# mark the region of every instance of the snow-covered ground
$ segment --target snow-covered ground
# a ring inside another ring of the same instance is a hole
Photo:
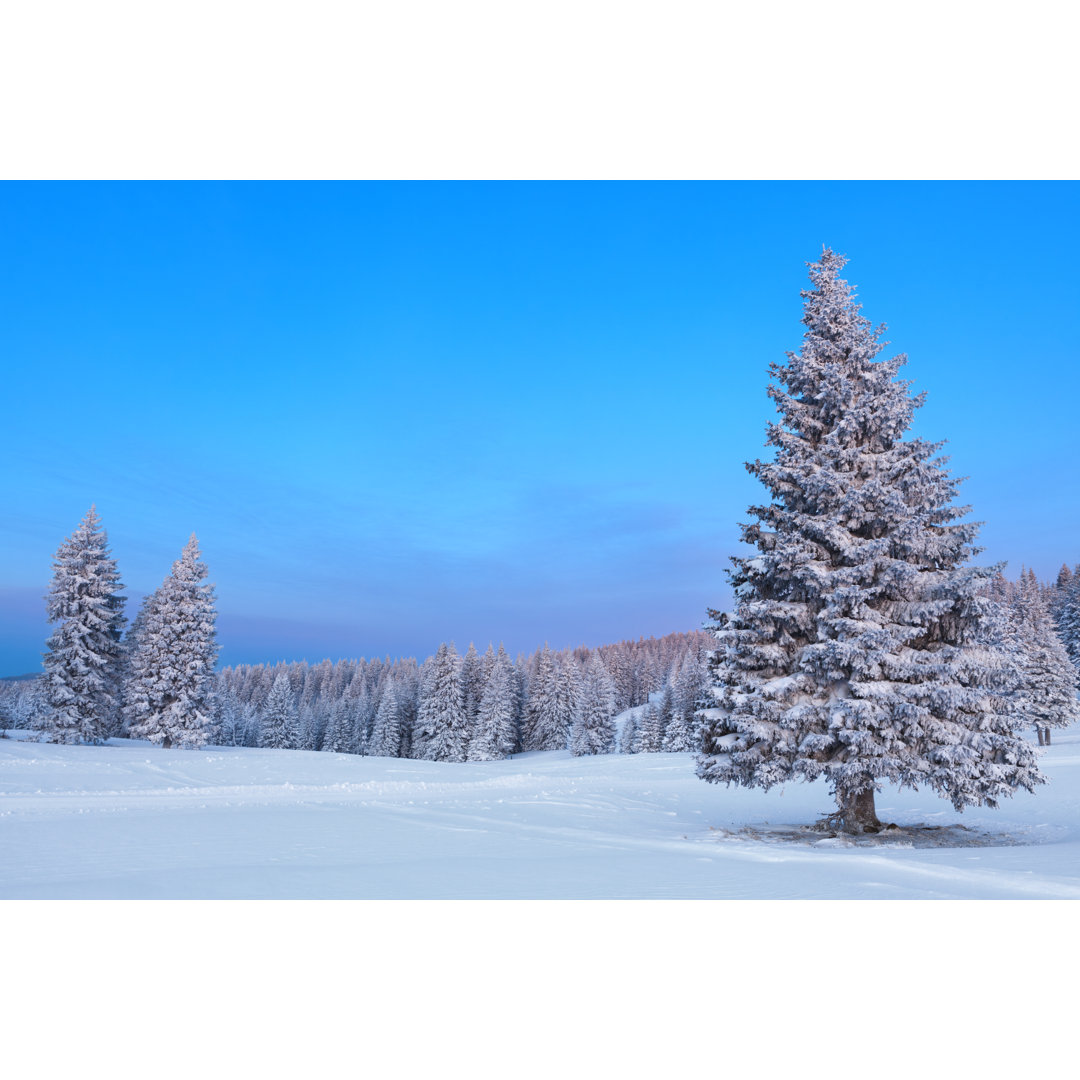
[[[117,739],[102,747],[48,745],[0,739],[0,898],[1080,898],[1080,731],[1056,732],[1042,764],[1051,781],[1034,795],[1020,793],[997,809],[956,812],[930,793],[885,791],[877,798],[880,817],[899,824],[965,825],[986,845],[924,848],[893,843],[868,846],[786,841],[770,830],[781,824],[808,824],[832,808],[825,785],[794,784],[770,793],[716,787],[695,778],[691,754],[661,754],[575,758],[564,752],[532,753],[493,763],[449,764],[292,751],[211,748],[196,752],[154,749],[150,744]],[[755,841],[738,832],[748,826],[761,828],[767,839]]]

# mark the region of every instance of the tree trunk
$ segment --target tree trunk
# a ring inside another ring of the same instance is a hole
[[[1044,729],[1044,735],[1045,745],[1047,746],[1051,745],[1051,729],[1048,727]]]
[[[839,816],[843,830],[851,833],[878,832],[882,825],[876,815],[874,796],[875,790],[871,787],[858,792],[837,793],[839,808]]]
[[[1044,744],[1043,730],[1041,727],[1037,727],[1038,746],[1043,746]]]

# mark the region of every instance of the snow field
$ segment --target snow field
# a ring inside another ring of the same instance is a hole
[[[61,746],[0,739],[0,898],[655,898],[1080,898],[1080,731],[1059,732],[1040,762],[1051,781],[1034,795],[1019,793],[1000,807],[958,813],[932,794],[884,790],[877,799],[880,817],[899,824],[964,825],[988,846],[916,848],[893,844],[778,841],[775,826],[808,824],[833,808],[825,784],[795,784],[767,793],[707,784],[696,778],[691,754],[606,755],[576,758],[563,751],[530,753],[504,761],[456,764],[299,751],[222,748],[170,752],[140,741],[114,740],[104,746]],[[746,827],[762,830],[763,839],[748,838]]]

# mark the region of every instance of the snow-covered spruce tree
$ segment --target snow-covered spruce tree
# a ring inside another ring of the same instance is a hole
[[[615,752],[615,685],[601,659],[599,653],[593,653],[586,667],[582,681],[579,708],[571,733],[570,749],[575,756],[605,754]]]
[[[1080,718],[1077,702],[1077,672],[1071,663],[1053,625],[1045,598],[1031,570],[1021,576],[1013,609],[1011,651],[1012,669],[1016,677],[1016,711],[1018,720],[1031,723],[1035,728],[1040,746],[1051,743],[1051,728],[1066,726]]]
[[[494,654],[481,696],[475,729],[468,750],[468,760],[481,761],[504,759],[514,752],[517,744],[518,708],[517,687],[512,662],[501,643],[498,653]]]
[[[1068,584],[1059,603],[1057,622],[1059,636],[1070,660],[1075,667],[1080,671],[1080,574],[1076,574]]]
[[[422,755],[426,760],[461,762],[466,761],[468,744],[471,734],[465,709],[462,681],[462,660],[452,643],[448,646],[442,643],[433,660],[430,675],[426,680],[417,720]]]
[[[687,652],[673,677],[673,702],[672,715],[665,729],[664,750],[671,752],[687,752],[700,750],[700,740],[696,713],[707,685],[707,671],[701,661],[691,652]]]
[[[215,661],[217,654],[213,585],[203,583],[208,571],[200,556],[197,539],[193,533],[162,585],[145,601],[128,666],[125,694],[125,717],[130,735],[170,747],[196,749],[204,745],[213,722],[212,699]]]
[[[297,748],[309,751],[317,751],[319,744],[319,738],[320,730],[318,713],[313,703],[303,703],[303,695],[301,695],[301,703],[298,707],[298,725]]]
[[[619,754],[630,754],[637,753],[639,748],[639,729],[636,717],[631,713],[624,721],[619,738]]]
[[[39,717],[44,738],[57,743],[97,742],[116,732],[122,632],[124,624],[122,586],[115,561],[111,558],[107,536],[93,505],[72,535],[61,544],[55,556],[51,586],[46,598],[48,621],[57,625],[47,641],[47,651],[43,656],[43,686],[45,707]]]
[[[882,779],[913,788],[925,784],[961,809],[966,805],[991,805],[1020,787],[1031,790],[1042,781],[1034,747],[1017,733],[1001,685],[1001,656],[979,642],[979,625],[991,601],[981,594],[992,571],[962,565],[973,555],[977,524],[959,522],[969,508],[951,506],[957,487],[937,455],[941,445],[903,437],[924,396],[910,397],[907,382],[895,380],[905,357],[874,361],[886,344],[861,314],[850,287],[838,276],[846,260],[829,250],[809,268],[813,289],[803,292],[805,332],[800,353],[773,367],[770,392],[783,421],[769,426],[767,443],[776,448],[775,460],[747,464],[770,492],[770,503],[749,508],[756,522],[742,526],[743,539],[758,549],[756,557],[733,558],[734,616],[715,613],[715,707],[706,710],[707,727],[698,772],[705,780],[767,788],[798,778],[826,777],[837,800],[836,824],[853,832],[879,828],[873,797]]]
[[[253,719],[254,707],[248,703],[242,702],[236,693],[229,688],[219,690],[217,697],[217,730],[220,745],[241,747],[247,744],[250,727],[254,727]]]
[[[331,706],[327,726],[323,737],[322,746],[323,751],[334,753],[349,753],[353,751],[354,741],[351,716],[348,701],[343,697],[338,697]]]
[[[298,713],[288,675],[285,671],[280,671],[276,677],[261,713],[259,746],[263,748],[276,749],[294,749],[297,745],[299,732]]]
[[[1067,563],[1063,563],[1058,573],[1054,584],[1050,590],[1048,609],[1056,625],[1060,618],[1062,606],[1069,589],[1073,582],[1073,573]]]
[[[663,746],[664,732],[663,713],[657,702],[650,702],[643,707],[638,730],[638,752],[645,753],[661,752]]]
[[[43,681],[40,677],[31,680],[15,682],[6,687],[8,716],[12,729],[33,729],[42,730],[41,716],[44,708],[43,689]]]
[[[483,691],[483,666],[481,658],[474,643],[470,642],[469,646],[462,660],[462,691],[465,711],[471,729],[475,724]]]
[[[566,749],[576,705],[574,676],[545,645],[537,657],[535,672],[529,683],[529,692],[522,732],[522,742],[524,751]]]
[[[395,683],[390,680],[384,688],[380,699],[367,750],[369,756],[396,757],[400,755],[402,739],[402,712]]]

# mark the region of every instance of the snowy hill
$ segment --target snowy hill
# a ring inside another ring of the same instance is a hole
[[[490,763],[452,764],[293,751],[211,748],[200,751],[166,751],[136,741],[115,740],[104,746],[58,746],[0,739],[0,898],[429,898],[680,898],[976,898],[1080,898],[1080,733],[1073,729],[1057,735],[1042,764],[1051,781],[1034,796],[1021,793],[1000,808],[956,814],[947,803],[927,793],[884,791],[877,801],[882,819],[904,824],[963,824],[988,846],[917,848],[901,845],[845,846],[843,841],[784,843],[773,833],[758,841],[736,832],[744,827],[811,822],[833,807],[824,785],[792,785],[769,794],[706,784],[695,777],[691,754],[653,754],[575,758],[564,752],[533,753]]]

